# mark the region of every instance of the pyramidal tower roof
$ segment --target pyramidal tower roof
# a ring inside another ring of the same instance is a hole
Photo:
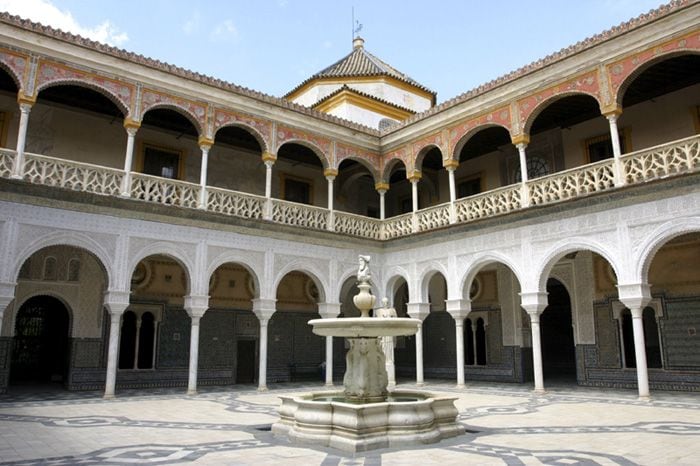
[[[364,40],[360,37],[356,37],[353,42],[353,48],[352,52],[331,65],[316,73],[298,85],[283,97],[287,97],[293,94],[308,83],[315,80],[327,78],[340,78],[373,77],[387,76],[398,80],[408,84],[431,94],[435,97],[436,93],[403,73],[402,73],[367,51],[364,47]]]

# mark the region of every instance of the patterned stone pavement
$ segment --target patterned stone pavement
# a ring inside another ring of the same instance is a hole
[[[435,444],[398,449],[385,449],[354,455],[320,447],[290,444],[286,439],[274,437],[268,429],[276,419],[277,395],[322,389],[318,384],[279,384],[263,394],[249,386],[205,388],[195,397],[186,396],[181,389],[153,391],[121,391],[115,400],[103,400],[99,393],[46,392],[16,392],[0,396],[0,465],[128,465],[132,464],[263,465],[434,465],[469,464],[484,465],[696,465],[700,457],[700,394],[654,392],[652,402],[637,401],[634,391],[600,390],[562,386],[549,388],[545,395],[534,395],[527,386],[475,383],[458,390],[449,382],[429,382],[424,390],[458,395],[459,418],[465,429],[464,435]],[[401,388],[415,388],[405,383]]]

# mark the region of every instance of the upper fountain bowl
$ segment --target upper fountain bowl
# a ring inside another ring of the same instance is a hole
[[[313,319],[307,323],[313,327],[313,333],[322,336],[333,336],[349,338],[366,338],[390,336],[404,336],[416,334],[421,324],[421,320],[410,318],[368,318],[360,317],[358,318],[345,318]]]

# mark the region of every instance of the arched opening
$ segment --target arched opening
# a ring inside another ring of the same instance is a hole
[[[540,323],[542,347],[542,360],[544,377],[548,381],[570,381],[576,379],[576,359],[572,320],[571,301],[566,287],[556,279],[550,278],[547,282],[547,291],[549,304],[540,317]]]
[[[70,318],[68,308],[58,299],[45,295],[39,295],[31,298],[21,305],[15,319],[15,334],[13,340],[10,380],[12,384],[60,383],[64,384],[67,380],[69,373],[70,340],[69,329]]]
[[[338,175],[334,182],[334,187],[336,195],[334,205],[334,209],[375,218],[379,218],[380,214],[379,197],[374,185],[374,178],[370,170],[363,164],[353,160],[345,159],[340,164],[338,168]]]
[[[221,383],[251,384],[258,380],[259,368],[259,321],[252,311],[252,301],[259,293],[257,281],[249,269],[244,265],[233,262],[226,262],[215,269],[209,280],[209,309],[200,322],[200,341],[206,341],[207,345],[200,345],[200,367],[204,370],[224,370],[234,375],[231,379],[222,380]]]
[[[423,323],[424,372],[426,378],[453,378],[455,374],[456,363],[454,321],[450,314],[446,312],[445,301],[447,294],[447,284],[444,276],[436,271],[428,281],[428,298],[430,305],[430,312]]]
[[[15,301],[20,307],[14,307],[4,315],[10,314],[15,324],[12,328],[20,339],[24,337],[26,325],[37,325],[36,331],[44,332],[43,326],[47,326],[51,338],[65,338],[65,351],[60,348],[50,349],[48,358],[52,358],[54,350],[65,367],[51,376],[54,381],[60,381],[65,388],[72,390],[91,389],[103,382],[106,365],[106,354],[109,320],[103,307],[105,290],[108,283],[108,275],[101,261],[86,249],[65,245],[55,245],[42,248],[32,253],[21,265],[16,276]],[[29,323],[19,313],[23,302],[37,306],[32,308],[37,315],[36,319]],[[9,351],[6,367],[12,369],[11,358],[20,357],[22,350],[11,356]],[[56,314],[45,315],[41,309],[56,310]],[[37,381],[46,380],[44,373],[39,370]],[[33,332],[30,337],[38,339],[41,346],[41,335]],[[42,353],[37,345],[36,352]],[[63,324],[71,326],[63,329]]]
[[[415,334],[411,336],[402,336],[396,337],[394,350],[395,362],[395,370],[397,381],[402,380],[416,380],[416,373]],[[397,317],[410,317],[407,312],[407,305],[409,301],[409,292],[407,282],[402,278],[398,278],[394,284],[393,289],[386,291],[393,294],[393,307],[396,309]]]
[[[279,174],[277,183],[272,185],[273,197],[292,202],[325,207],[327,206],[327,182],[323,174],[324,166],[319,155],[309,147],[296,143],[285,143],[278,150],[275,171]]]
[[[259,195],[265,195],[265,166],[261,162],[262,148],[258,140],[251,132],[245,128],[237,126],[226,126],[217,131],[215,138],[215,143],[210,150],[208,156],[207,185],[220,188],[239,191]]]
[[[700,54],[684,54],[664,57],[649,64],[640,72],[634,74],[620,89],[623,112],[617,124],[635,147],[629,147],[626,151],[637,150],[697,134],[697,126],[700,121],[697,97],[700,93]]]
[[[137,134],[139,152],[135,153],[133,170],[148,175],[191,182],[199,182],[201,163],[201,152],[197,144],[199,133],[192,121],[182,113],[167,107],[157,107],[149,110],[143,115],[141,127]]]
[[[530,141],[526,150],[526,160],[529,180],[606,158],[602,153],[612,155],[612,144],[609,137],[609,127],[607,121],[600,113],[600,105],[594,97],[584,94],[576,94],[562,97],[551,101],[539,111],[529,126]],[[513,182],[518,182],[522,179],[519,162],[514,159],[508,165],[509,174]],[[605,151],[601,153],[595,152],[597,148]],[[583,149],[587,154],[580,154]],[[597,141],[598,136],[604,138]]]
[[[189,361],[189,335],[191,328],[190,318],[184,308],[184,298],[189,292],[189,277],[184,267],[173,257],[162,254],[155,254],[147,257],[138,262],[131,276],[131,287],[130,304],[123,316],[121,324],[117,384],[126,384],[130,386],[155,386],[159,378],[159,372],[165,370],[180,370],[186,374]],[[200,356],[207,351],[206,345],[200,345]],[[200,324],[201,329],[205,327],[206,313]]]
[[[419,157],[420,164],[416,166],[421,172],[421,178],[418,183],[419,208],[425,208],[445,202],[449,202],[449,184],[447,171],[443,169],[443,159],[441,150],[434,146],[423,150],[426,152]]]
[[[18,85],[13,76],[4,68],[0,66],[0,108],[9,110],[4,111],[0,111],[0,135],[7,137],[0,137],[0,144],[4,147],[14,149],[16,146],[16,129],[14,121],[18,119],[17,115],[19,112],[17,105]]]
[[[279,283],[276,293],[276,301],[277,310],[270,319],[268,331],[268,381],[281,382],[311,380],[318,381],[322,380],[322,364],[325,360],[325,338],[314,334],[308,320],[319,318],[318,303],[322,295],[315,280],[305,272],[293,271],[286,274]]]
[[[407,178],[406,167],[402,161],[395,159],[390,166],[385,172],[389,185],[389,189],[385,195],[386,209],[386,218],[412,212],[412,190],[410,182]],[[419,208],[421,207],[419,198]]]
[[[486,127],[467,137],[466,141],[457,145],[456,157],[460,164],[455,172],[456,198],[468,197],[498,188],[511,183],[508,179],[503,179],[500,167],[504,165],[507,160],[517,157],[517,152],[511,141],[510,133],[504,128],[499,126]]]
[[[29,118],[25,148],[26,152],[56,157],[115,168],[122,168],[127,139],[123,126],[124,111],[104,94],[88,87],[70,84],[58,84],[44,89],[39,92]]]

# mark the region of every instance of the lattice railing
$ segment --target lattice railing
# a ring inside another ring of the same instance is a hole
[[[527,183],[531,205],[541,205],[565,200],[611,189],[615,186],[613,160],[609,159],[592,164],[556,173],[529,181]]]
[[[33,154],[25,153],[25,159],[23,169],[23,179],[32,183],[59,187],[73,190],[105,195],[119,195],[124,172],[120,170]]]
[[[327,229],[329,212],[327,209],[308,205],[273,199],[272,202],[272,221],[278,223],[314,229],[324,230]]]
[[[176,180],[137,173],[132,173],[131,188],[131,198],[163,204],[184,207],[194,208],[198,207],[200,187],[199,185]]]
[[[450,224],[451,209],[449,203],[447,203],[420,210],[416,213],[418,221],[418,225],[419,231],[427,231],[447,226]]]
[[[369,239],[381,239],[381,229],[382,221],[377,219],[362,216],[344,212],[334,211],[334,228],[336,232]]]
[[[7,178],[11,176],[13,170],[14,164],[14,159],[16,152],[8,149],[0,149],[0,177]]]
[[[382,239],[388,239],[409,235],[413,232],[413,213],[409,213],[383,220],[383,230]]]
[[[700,167],[700,136],[696,135],[691,137],[624,155],[621,159],[626,182],[630,184],[642,182],[695,171]]]
[[[457,223],[464,223],[483,218],[504,214],[521,208],[521,196],[520,185],[501,188],[474,196],[458,200],[455,202],[456,210]]]
[[[207,210],[214,212],[245,218],[254,219],[261,219],[263,216],[263,211],[266,200],[265,197],[247,194],[239,192],[215,188],[207,188],[208,199],[207,204]]]

